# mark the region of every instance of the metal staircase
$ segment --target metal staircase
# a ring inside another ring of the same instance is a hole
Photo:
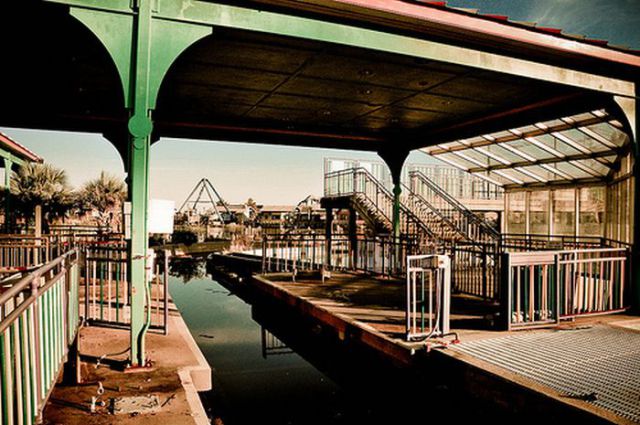
[[[463,205],[420,172],[410,172],[411,186],[402,185],[400,209],[400,224],[403,234],[412,235],[422,243],[426,242],[448,244],[458,241],[481,242],[493,242],[499,240],[500,235],[494,228]],[[341,200],[341,206],[347,206],[357,211],[377,234],[391,234],[393,225],[393,194],[367,170],[363,168],[353,168],[325,174],[325,199]]]
[[[342,199],[348,198],[348,206],[356,210],[378,234],[391,233],[393,226],[393,194],[369,172],[363,168],[355,168],[328,173],[325,177],[325,198]],[[455,240],[463,237],[454,224],[423,198],[414,192],[408,187],[403,185],[400,207],[400,224],[403,234],[412,235],[422,243],[429,242],[434,243]]]
[[[457,236],[472,242],[484,242],[489,243],[499,241],[500,237],[499,231],[486,221],[474,213],[434,182],[421,172],[416,170],[409,173],[411,191],[424,202],[429,204],[433,208],[437,210],[445,219],[455,227]]]
[[[409,209],[419,220],[427,228],[438,237],[440,241],[449,243],[467,238],[449,218],[444,215],[421,195],[415,192],[408,186],[402,184],[401,203]]]

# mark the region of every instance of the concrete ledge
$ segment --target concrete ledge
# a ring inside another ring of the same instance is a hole
[[[197,363],[196,365],[183,367],[179,369],[180,373],[185,372],[189,374],[193,386],[197,392],[208,391],[212,389],[212,373],[211,368],[198,346],[184,321],[181,316],[174,316],[171,324],[170,331],[176,332],[180,335],[195,358]]]
[[[185,391],[186,399],[191,411],[191,415],[197,425],[210,425],[210,422],[205,411],[198,394],[198,390],[194,384],[191,373],[186,368],[178,372],[181,383]]]

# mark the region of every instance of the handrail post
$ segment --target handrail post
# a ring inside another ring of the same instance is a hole
[[[169,297],[168,281],[169,259],[169,250],[164,250],[164,262],[163,267],[164,265],[163,280],[163,288],[164,294],[163,292],[164,304],[164,335],[168,335],[169,331],[168,315],[169,309],[168,303]]]
[[[487,248],[485,244],[482,244],[482,286],[483,284],[482,291],[482,295],[484,299],[487,299],[487,288],[488,280],[487,271],[488,273],[487,266]]]
[[[504,253],[500,255],[500,284],[502,288],[501,301],[501,308],[500,308],[502,316],[501,322],[501,327],[508,331],[511,330],[511,316],[512,294],[510,254],[508,253]]]
[[[267,236],[263,234],[262,245],[262,274],[266,273],[267,258]]]
[[[41,406],[42,400],[41,396],[43,383],[41,374],[42,368],[40,352],[40,342],[39,338],[40,332],[40,322],[39,318],[40,314],[40,303],[38,298],[39,288],[39,284],[41,277],[36,273],[33,277],[31,283],[31,296],[34,300],[33,305],[34,337],[34,341],[35,363],[34,367],[36,390],[35,405],[37,413],[41,411]]]
[[[553,275],[555,279],[555,310],[554,317],[556,324],[560,324],[560,306],[561,302],[560,283],[560,267],[559,258],[560,254],[556,253],[554,256],[554,262],[555,272]]]

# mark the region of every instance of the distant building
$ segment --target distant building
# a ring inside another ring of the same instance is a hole
[[[296,206],[290,205],[263,205],[260,209],[256,218],[255,225],[261,227],[264,234],[273,234],[284,233],[286,228],[287,218],[294,210]]]

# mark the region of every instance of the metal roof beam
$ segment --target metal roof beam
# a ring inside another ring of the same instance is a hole
[[[566,162],[574,166],[595,177],[606,177],[604,176],[603,176],[595,170],[588,166],[578,161],[570,161]]]
[[[555,157],[531,161],[531,160],[510,163],[510,165],[502,164],[496,164],[491,166],[470,168],[468,171],[474,173],[484,171],[489,171],[513,168],[546,164],[551,164],[590,159],[596,159],[617,154],[619,150],[614,152],[608,151],[589,153],[585,153],[572,155],[568,155],[561,157]],[[603,165],[613,169],[613,164],[608,163]]]
[[[525,182],[521,180],[507,174],[501,171],[495,170],[497,171],[493,171],[493,173],[513,182],[519,185],[521,185],[525,183]]]
[[[470,142],[465,146],[456,146],[445,149],[441,147],[437,149],[427,147],[422,150],[433,156],[457,150],[462,150],[470,148],[474,148],[497,144],[501,144],[522,139],[528,137],[534,137],[546,134],[550,134],[571,129],[575,129],[584,126],[607,122],[608,114],[602,117],[594,116],[591,118],[586,118],[582,120],[569,122],[564,122],[560,124],[543,128],[539,127],[535,130],[520,133],[520,136],[513,133],[499,138],[484,139],[476,142]]]
[[[534,182],[530,183],[518,184],[513,184],[503,185],[504,191],[512,191],[520,189],[535,188],[555,188],[562,187],[573,188],[580,185],[591,185],[605,182],[605,178],[580,178],[580,179],[556,181],[550,181],[546,183]]]

